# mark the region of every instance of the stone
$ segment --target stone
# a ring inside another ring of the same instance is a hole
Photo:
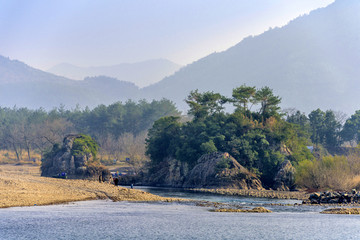
[[[76,134],[72,134],[66,136],[61,147],[56,147],[56,149],[53,149],[53,155],[49,155],[43,160],[41,168],[41,175],[49,177],[59,176],[59,174],[66,174],[67,178],[86,179],[98,179],[99,177],[103,180],[106,181],[110,180],[111,176],[109,170],[104,167],[94,160],[91,154],[76,156],[72,154],[72,150],[73,144],[75,139],[83,136]]]
[[[182,186],[189,171],[189,167],[188,164],[175,159],[170,157],[165,159],[164,160],[164,161],[159,164],[153,174],[150,174],[149,178],[146,180],[150,185],[166,187],[182,187]]]
[[[194,167],[189,173],[183,185],[184,188],[221,188],[244,189],[254,189],[263,190],[261,182],[254,173],[252,173],[242,166],[232,157],[228,153],[214,152],[215,153],[206,154],[199,158],[196,165]]]
[[[285,191],[294,190],[295,186],[295,168],[294,168],[289,160],[285,160],[280,166],[278,171],[274,179],[274,184],[273,188],[279,191]]]

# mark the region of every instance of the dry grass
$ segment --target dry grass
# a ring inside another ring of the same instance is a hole
[[[4,150],[0,150],[0,164],[8,164],[19,163],[17,159],[16,155],[14,151]],[[30,163],[28,157],[27,153],[24,150],[20,152],[20,163],[24,164],[25,163]],[[41,159],[41,155],[35,152],[31,151],[31,158],[33,158],[35,159],[37,164],[40,164]],[[32,161],[31,163],[33,163]]]
[[[28,166],[0,165],[0,208],[19,206],[48,205],[76,201],[102,199],[110,199],[114,201],[183,201],[182,199],[166,198],[150,194],[139,190],[120,187],[115,186],[109,183],[100,183],[95,181],[81,180],[60,179],[40,177],[39,166]]]

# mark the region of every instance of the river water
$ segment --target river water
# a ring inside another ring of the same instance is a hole
[[[228,197],[209,194],[195,194],[169,189],[165,190],[146,188],[150,192],[159,192],[165,196],[178,196],[240,204],[245,207],[250,206],[261,205],[274,211],[273,213],[232,213],[210,212],[208,208],[198,207],[191,204],[167,203],[141,203],[115,202],[102,200],[78,202],[68,204],[47,206],[19,207],[0,209],[0,239],[360,239],[360,216],[352,215],[329,215],[319,214],[323,207],[297,206],[286,206],[268,205],[272,203],[293,204],[293,200],[280,200]]]

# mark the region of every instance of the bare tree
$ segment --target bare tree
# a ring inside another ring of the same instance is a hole
[[[146,132],[139,134],[135,137],[132,133],[126,133],[120,136],[118,140],[118,142],[122,154],[127,156],[130,160],[128,163],[133,167],[135,174],[138,174],[143,167],[149,160],[146,156],[145,153],[145,144]]]

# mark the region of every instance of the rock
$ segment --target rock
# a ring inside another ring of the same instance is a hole
[[[199,158],[197,164],[190,172],[185,181],[183,185],[184,188],[222,188],[245,189],[255,189],[262,190],[263,188],[261,182],[256,175],[250,172],[242,166],[233,158],[227,153],[214,152],[210,154],[206,154]]]
[[[359,215],[360,213],[360,208],[330,208],[332,209],[327,209],[319,213],[326,214],[355,214]]]
[[[65,175],[69,178],[84,179],[84,178],[91,179],[100,179],[103,181],[108,181],[111,176],[110,172],[103,166],[98,163],[99,162],[94,161],[93,156],[89,153],[81,155],[77,155],[73,153],[73,144],[76,138],[83,138],[83,135],[73,134],[72,135],[68,135],[64,138],[62,146],[54,145],[52,152],[48,154],[42,162],[41,171],[42,176],[52,177],[56,176]]]
[[[155,186],[172,187],[182,187],[183,184],[185,179],[188,174],[189,170],[188,164],[177,160],[172,158],[167,158],[159,165],[154,173],[150,175],[147,181],[150,184]]]
[[[318,193],[314,193],[309,196],[309,199],[312,204],[317,204],[321,203],[328,204],[343,204],[358,203],[360,199],[360,195],[358,193],[354,194],[352,193],[355,191],[348,192],[350,193],[344,192],[337,192],[325,191],[327,192]]]
[[[310,199],[311,204],[316,204],[320,203],[321,199],[321,194],[319,193],[314,193],[309,196],[309,201]]]
[[[222,208],[211,210],[214,212],[233,212],[250,213],[269,213],[273,212],[263,207],[256,207],[252,209],[240,209],[226,208]]]
[[[295,187],[295,168],[294,168],[289,160],[285,160],[280,166],[280,167],[274,179],[274,184],[273,188],[279,191],[286,191],[293,190]]]

